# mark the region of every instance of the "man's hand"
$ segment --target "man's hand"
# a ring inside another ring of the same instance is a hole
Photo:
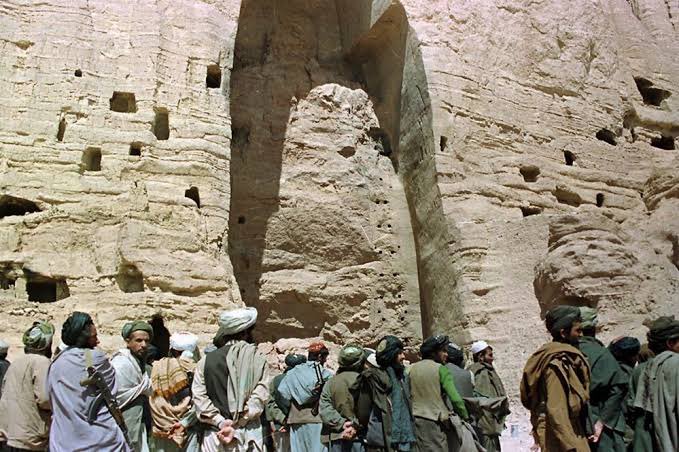
[[[588,437],[588,440],[592,443],[598,443],[599,440],[604,428],[604,423],[600,420],[599,420],[595,423],[594,427],[594,431],[593,434]]]
[[[234,439],[235,431],[233,424],[233,420],[228,419],[223,422],[222,426],[218,432],[217,431],[217,436],[220,442],[224,444],[229,444]]]
[[[353,425],[354,424],[350,421],[346,421],[343,425],[342,439],[346,440],[350,440],[355,438],[357,434],[357,432]]]

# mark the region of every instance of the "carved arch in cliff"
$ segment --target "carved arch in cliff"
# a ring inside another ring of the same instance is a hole
[[[283,142],[289,117],[290,99],[302,99],[318,83],[359,83],[370,96],[381,126],[391,149],[390,157],[401,181],[408,205],[415,244],[415,253],[423,335],[428,335],[437,325],[452,328],[449,332],[462,332],[462,312],[457,300],[456,273],[451,263],[449,225],[443,212],[436,176],[434,157],[436,147],[432,125],[432,113],[426,74],[416,33],[409,25],[405,8],[397,1],[369,0],[315,0],[314,5],[324,4],[320,11],[334,11],[339,29],[339,53],[327,42],[337,38],[331,27],[315,28],[315,38],[309,42],[308,22],[297,16],[310,3],[299,0],[274,1],[244,0],[241,7],[231,80],[231,113],[232,117],[231,202],[229,228],[229,253],[243,299],[249,305],[258,305],[268,221],[279,209]],[[294,309],[301,315],[324,318],[324,314],[310,307]],[[315,335],[320,329],[310,324],[308,334]],[[280,27],[285,20],[291,24],[288,28]],[[278,79],[271,75],[279,71]]]

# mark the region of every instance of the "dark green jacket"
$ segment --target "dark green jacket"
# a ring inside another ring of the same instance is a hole
[[[506,391],[502,382],[494,367],[485,363],[475,362],[467,369],[472,372],[474,376],[474,394],[478,397],[483,397],[491,399],[507,397]],[[498,412],[484,411],[478,421],[478,425],[482,433],[486,435],[500,436],[504,429],[506,416],[509,414],[508,403],[498,404]]]
[[[615,358],[605,346],[594,337],[585,336],[580,339],[579,349],[586,357],[591,368],[590,399],[588,413],[588,432],[591,432],[595,423],[600,420],[606,425],[598,445],[598,450],[604,451],[624,452],[625,448],[624,444],[625,422],[623,407],[624,399],[627,392],[629,381]]]
[[[286,373],[283,373],[274,377],[271,383],[269,389],[270,396],[265,408],[266,417],[269,422],[273,422],[276,429],[280,429],[285,423],[289,409],[281,400],[281,396],[277,396],[277,389]]]
[[[325,384],[321,394],[319,406],[320,415],[323,422],[323,427],[321,435],[322,442],[325,443],[341,439],[344,423],[350,421],[358,428],[358,420],[355,411],[355,401],[350,389],[355,383],[359,372],[349,371],[340,371]]]

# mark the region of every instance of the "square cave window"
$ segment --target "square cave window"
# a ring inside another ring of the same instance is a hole
[[[222,76],[221,69],[218,64],[212,64],[207,67],[206,84],[207,88],[211,88],[212,89],[216,88],[220,88],[221,84],[221,80]]]
[[[117,112],[126,113],[133,113],[137,112],[137,108],[136,101],[134,93],[126,92],[121,92],[115,91],[110,99],[110,110]]]
[[[62,279],[53,278],[25,271],[26,281],[26,290],[29,301],[44,303],[54,302],[69,297],[70,293],[66,281]]]
[[[153,124],[153,132],[158,140],[169,140],[169,114],[167,110],[163,108],[157,108],[155,111],[155,118]]]
[[[101,160],[102,158],[101,149],[97,148],[88,148],[83,152],[81,166],[84,171],[101,171]]]
[[[140,143],[135,142],[130,145],[129,154],[130,156],[134,156],[138,157],[141,156],[142,144]]]

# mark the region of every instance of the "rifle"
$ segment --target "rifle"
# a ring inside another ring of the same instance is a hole
[[[98,370],[93,366],[91,350],[85,350],[87,377],[80,381],[80,385],[84,387],[91,386],[95,389],[95,397],[89,405],[87,412],[87,419],[90,426],[95,422],[102,403],[105,404],[116,423],[122,431],[125,440],[129,447],[134,449],[128,434],[128,430],[124,420],[122,412],[116,400],[113,396],[109,387]]]

